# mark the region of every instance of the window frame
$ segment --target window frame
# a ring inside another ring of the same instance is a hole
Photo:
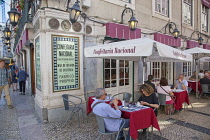
[[[182,75],[183,73],[184,77],[188,77],[187,78],[191,76],[192,74],[192,62],[183,62],[182,65]],[[184,66],[187,68],[186,72],[184,72]]]
[[[135,0],[129,0],[127,1],[130,1],[130,3],[126,2],[127,0],[102,0],[105,1],[109,3],[110,3],[123,7],[125,7],[125,3],[127,6],[128,7],[132,9],[135,10],[135,2],[136,4]]]
[[[208,21],[209,13],[209,8],[202,4],[201,5],[201,30],[205,32],[208,32],[209,28],[208,23],[209,25],[209,19]],[[205,20],[206,24],[206,29],[202,28],[204,27],[202,26],[204,21],[203,22],[203,18],[202,18],[204,13],[203,9],[204,7],[206,11],[207,9],[205,16],[206,14],[206,22]]]
[[[103,87],[107,89],[113,88],[117,88],[118,86],[118,88],[127,86],[131,86],[132,84],[131,80],[130,79],[132,78],[130,74],[132,69],[130,64],[131,64],[132,61],[124,60],[108,59],[103,59]],[[105,72],[108,68],[110,70],[109,73],[110,71],[110,76],[109,80],[105,78],[106,74]],[[111,70],[114,70],[112,69],[116,69],[116,77],[112,79],[112,74]],[[120,69],[121,69],[123,68],[124,72],[123,77],[122,79],[120,76]],[[106,60],[110,60],[110,62],[109,67],[105,67]],[[128,78],[126,78],[125,74],[126,68],[127,68],[129,68],[128,69]],[[116,63],[115,67],[112,67],[112,60],[116,61]],[[121,80],[123,79],[124,83],[124,85],[120,85],[120,80]],[[116,82],[114,86],[110,83],[112,83],[112,80],[116,80]],[[123,65],[124,65],[123,67],[120,66],[120,61],[124,61]],[[109,81],[109,86],[110,87],[106,86],[106,82]],[[125,61],[129,62],[128,63],[127,67],[125,65]],[[129,85],[125,83],[126,80],[128,80]]]
[[[194,26],[194,21],[193,23],[194,17],[193,19],[194,11],[193,13],[194,9],[194,0],[191,0],[191,4],[186,2],[184,1],[186,0],[182,0],[182,6],[183,4],[182,9],[182,22],[187,25],[192,26]],[[185,4],[189,6],[190,5],[191,6],[190,17],[190,24],[185,22],[184,13],[185,9],[184,8]]]
[[[167,1],[167,12],[166,12],[166,10],[165,10],[165,14],[162,13],[162,11],[161,12],[158,12],[158,7],[156,11],[156,7],[157,7],[156,3],[158,3],[157,0],[155,0],[155,13],[162,15],[162,16],[169,17],[170,16],[170,0],[164,0]],[[160,9],[162,9],[163,8],[162,5],[163,5],[163,0],[160,0]],[[166,2],[165,3],[166,4]],[[167,14],[166,14],[167,13]]]

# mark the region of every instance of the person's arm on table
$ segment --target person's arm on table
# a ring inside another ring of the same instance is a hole
[[[106,109],[107,110],[105,110],[109,117],[116,118],[120,118],[121,116],[121,112],[118,107],[118,101],[119,100],[115,99],[111,102],[114,104],[115,109],[111,107],[111,106],[107,104],[108,105]]]

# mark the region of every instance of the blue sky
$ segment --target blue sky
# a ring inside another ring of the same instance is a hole
[[[5,8],[6,20],[8,19],[8,14],[6,13],[10,10],[10,6],[8,4],[10,4],[10,0],[5,0],[5,1],[7,4],[5,4]],[[2,5],[0,5],[1,6],[0,9],[0,22],[2,22]]]

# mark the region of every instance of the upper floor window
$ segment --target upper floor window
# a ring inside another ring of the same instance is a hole
[[[201,26],[203,27],[201,27],[203,31],[208,31],[208,8],[206,6],[202,5],[202,9],[201,22]]]
[[[192,0],[184,0],[183,3],[183,22],[192,26]]]
[[[155,0],[155,12],[161,14],[161,15],[169,17],[169,0]]]

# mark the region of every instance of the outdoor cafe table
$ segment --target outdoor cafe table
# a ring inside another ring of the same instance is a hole
[[[141,129],[147,128],[151,126],[152,124],[152,126],[160,131],[160,128],[156,117],[154,112],[152,108],[146,108],[144,109],[143,109],[131,112],[126,111],[122,110],[121,109],[122,113],[122,118],[126,119],[130,119],[130,135],[133,139],[137,139],[138,137],[138,130]]]
[[[176,110],[180,110],[182,108],[182,104],[185,102],[189,105],[190,104],[188,94],[186,90],[180,90],[182,91],[179,90],[175,90],[177,91],[172,90],[172,93],[173,91],[175,98],[176,96],[175,104],[175,108]]]
[[[91,106],[94,101],[95,96],[90,96],[88,99],[88,101],[86,109],[87,112],[86,113],[88,114],[93,111],[92,110]],[[122,103],[119,99],[118,101],[118,106],[121,106],[122,104]],[[105,99],[105,103],[109,104],[111,102],[106,100]]]

